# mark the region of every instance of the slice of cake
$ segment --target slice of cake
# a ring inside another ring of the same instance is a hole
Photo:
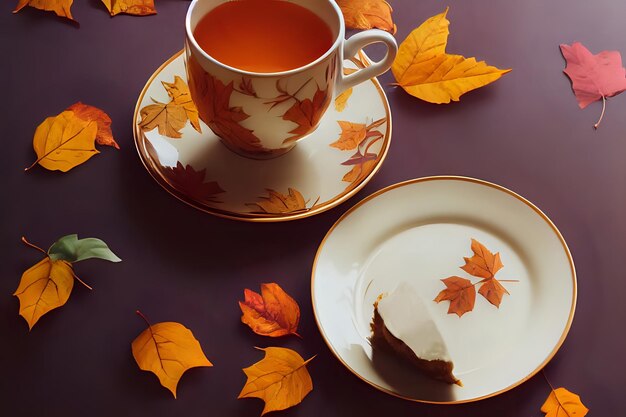
[[[373,334],[370,340],[374,349],[380,349],[395,355],[410,363],[429,376],[447,383],[462,386],[461,381],[452,374],[453,365],[445,343],[435,323],[430,316],[425,304],[410,285],[402,283],[392,293],[380,295],[374,305],[374,317],[371,326]]]

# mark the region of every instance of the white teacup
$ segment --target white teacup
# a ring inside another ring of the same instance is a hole
[[[286,0],[304,7],[313,12],[327,24],[331,31],[334,40],[331,47],[320,57],[301,67],[283,72],[265,73],[245,71],[220,62],[202,50],[194,37],[194,31],[199,21],[210,11],[228,0],[192,0],[186,18],[186,63],[189,86],[192,97],[198,109],[200,118],[206,123],[228,148],[241,155],[261,159],[280,155],[288,151],[299,141],[315,130],[333,98],[344,90],[381,74],[389,69],[397,52],[397,45],[393,36],[381,30],[369,30],[361,32],[345,40],[345,26],[342,13],[334,0]],[[352,58],[363,46],[382,41],[387,47],[387,53],[382,60],[348,75],[343,74],[343,59]]]

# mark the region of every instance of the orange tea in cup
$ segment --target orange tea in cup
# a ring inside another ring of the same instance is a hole
[[[314,61],[330,49],[334,40],[331,30],[323,20],[310,10],[297,4],[282,0],[235,0],[221,4],[208,12],[198,23],[193,33],[195,39],[200,47],[209,55],[218,61],[229,66],[246,71],[261,73],[269,73],[286,71],[304,66]]]

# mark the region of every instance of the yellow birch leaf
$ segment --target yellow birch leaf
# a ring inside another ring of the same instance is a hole
[[[148,326],[132,343],[132,350],[133,356],[140,369],[152,372],[159,378],[161,385],[171,391],[176,399],[177,385],[184,372],[195,367],[211,367],[212,363],[206,358],[198,341],[190,330],[181,324],[174,322],[164,322],[151,325],[141,313],[136,311],[145,320]]]
[[[43,315],[56,308],[63,306],[68,300],[72,290],[74,280],[71,264],[63,260],[51,260],[48,256],[30,268],[23,273],[20,283],[14,295],[18,297],[20,304],[19,314],[25,319],[31,329]]]
[[[290,349],[275,347],[257,348],[265,352],[265,356],[262,360],[243,370],[248,378],[238,398],[258,398],[266,402],[261,416],[269,412],[287,409],[300,403],[313,388],[312,381],[305,365],[310,362],[314,357],[306,361],[296,352]]]
[[[389,32],[394,35],[397,29],[392,19],[392,7],[384,0],[337,0],[337,3],[341,9],[344,16],[346,27],[354,29],[367,29],[378,28]]]
[[[74,20],[71,13],[71,7],[74,0],[19,0],[17,5],[13,12],[16,13],[26,6],[28,6],[42,10],[47,11],[53,11],[56,15],[61,17],[65,17],[71,20]]]
[[[154,0],[101,0],[107,8],[111,16],[113,16],[122,13],[133,15],[151,15],[157,13],[154,4]]]
[[[98,128],[96,121],[86,121],[77,117],[73,111],[65,111],[54,117],[49,117],[37,127],[33,140],[33,146],[38,158],[26,171],[37,163],[49,170],[59,170],[65,172],[83,163],[99,152],[94,146]]]
[[[341,134],[338,140],[330,144],[330,146],[341,150],[349,150],[356,149],[361,142],[365,139],[367,132],[367,125],[360,123],[355,123],[344,121],[337,121],[341,129]]]
[[[197,108],[195,104],[192,100],[188,86],[182,78],[176,75],[173,83],[162,82],[163,85],[171,99],[174,103],[182,106],[185,110],[186,114],[195,130],[201,133],[201,129],[199,121],[199,116]]]
[[[140,128],[145,131],[149,131],[158,128],[159,135],[164,135],[171,138],[182,138],[180,130],[184,127],[187,121],[187,115],[184,107],[173,102],[167,104],[158,102],[154,100],[155,104],[146,106],[141,109],[140,114],[142,118],[139,124]]]
[[[558,388],[552,391],[541,408],[541,411],[545,413],[547,417],[583,417],[588,413],[589,409],[582,404],[580,397],[564,388]]]

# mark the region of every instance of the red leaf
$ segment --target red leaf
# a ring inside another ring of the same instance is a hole
[[[572,88],[579,104],[580,108],[584,108],[591,103],[600,99],[614,96],[626,90],[626,71],[622,64],[621,54],[617,51],[603,51],[594,56],[585,46],[577,42],[570,45],[561,44],[560,48],[567,64],[564,71],[572,81]]]

